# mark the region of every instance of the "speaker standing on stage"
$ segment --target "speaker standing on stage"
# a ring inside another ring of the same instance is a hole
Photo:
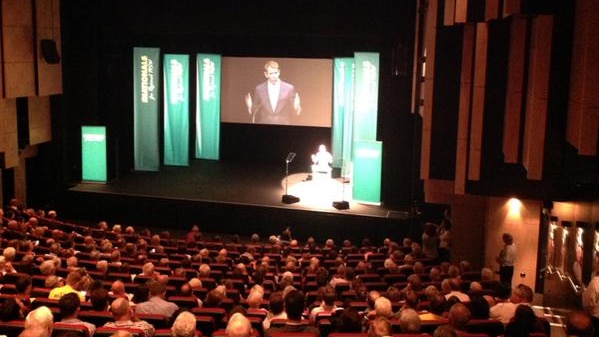
[[[502,235],[502,239],[504,243],[504,246],[497,258],[497,262],[500,266],[500,283],[506,283],[511,285],[514,272],[514,264],[517,256],[516,247],[513,241],[513,236],[507,232]]]

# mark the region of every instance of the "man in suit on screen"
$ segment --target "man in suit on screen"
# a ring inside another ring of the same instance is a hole
[[[253,94],[246,94],[245,101],[252,123],[269,124],[290,124],[294,116],[298,116],[301,111],[300,98],[293,85],[280,79],[280,68],[277,62],[270,60],[264,64],[266,81],[256,86]]]

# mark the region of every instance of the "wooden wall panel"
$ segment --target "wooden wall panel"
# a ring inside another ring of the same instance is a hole
[[[599,107],[599,65],[596,61],[599,56],[599,42],[595,35],[594,28],[599,27],[599,1],[577,1],[574,29],[573,52],[571,68],[569,106],[566,137],[568,142],[578,149],[578,153],[582,155],[597,155],[597,145],[599,129],[597,111]]]
[[[500,0],[486,0],[485,7],[485,21],[489,21],[491,20],[498,19],[499,18],[500,6]]]
[[[551,61],[551,55],[553,24],[553,16],[549,15],[541,15],[534,18],[532,23],[529,70],[526,104],[526,113],[524,135],[523,164],[527,171],[527,178],[531,180],[542,180],[543,168],[547,114],[548,98],[549,76]]]
[[[61,55],[60,12],[60,0],[35,0],[36,10],[36,42],[39,47],[42,39],[50,39],[55,41],[59,55]],[[38,86],[37,91],[39,96],[46,96],[56,94],[60,94],[63,92],[62,83],[62,66],[60,62],[57,64],[49,64],[43,59],[41,48],[38,48],[37,57],[37,66]]]
[[[422,127],[421,153],[421,159],[420,170],[422,179],[428,179],[430,176],[430,161],[432,141],[432,125],[433,99],[434,79],[437,29],[438,7],[438,0],[431,0],[429,4],[426,16],[425,31],[426,67],[424,86],[423,124]]]
[[[527,23],[527,19],[514,16],[512,20],[510,31],[510,47],[508,61],[508,69],[504,120],[503,141],[503,147],[504,161],[507,163],[518,163],[521,138],[521,119],[523,98],[526,50],[526,43]]]
[[[466,23],[468,19],[467,17],[468,13],[468,0],[455,0],[455,22],[458,23]]]
[[[18,137],[17,116],[16,99],[0,99],[0,152],[4,153],[4,168],[10,168],[15,167],[19,164],[18,145]]]
[[[471,24],[465,24],[463,32],[462,61],[461,65],[459,109],[457,134],[456,161],[454,192],[457,194],[465,194],[468,159],[468,152],[469,132],[471,109],[472,87],[473,65],[476,25]]]
[[[33,39],[32,5],[30,1],[16,0],[2,0],[2,31],[3,45],[4,79],[5,97],[10,98],[31,96],[35,95],[35,61]]]
[[[506,17],[515,14],[520,14],[521,12],[521,6],[522,0],[504,0],[503,3],[503,17]]]
[[[43,97],[30,97],[28,100],[28,104],[29,112],[28,110],[29,124],[29,144],[34,145],[50,141],[52,140],[52,126],[51,122],[50,99],[48,95]]]
[[[487,66],[488,40],[488,23],[478,23],[476,26],[475,53],[473,86],[472,113],[470,129],[469,155],[468,170],[468,180],[480,180],[482,148],[484,114]]]
[[[449,26],[454,25],[455,23],[456,0],[445,0],[444,5],[444,25]]]

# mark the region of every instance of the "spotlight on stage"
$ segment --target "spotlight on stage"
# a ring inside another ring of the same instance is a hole
[[[285,193],[282,197],[282,202],[286,204],[290,204],[299,202],[301,198],[291,195],[288,194],[288,189],[289,163],[291,163],[297,154],[293,152],[290,152],[287,156],[285,160],[286,166],[285,187]]]

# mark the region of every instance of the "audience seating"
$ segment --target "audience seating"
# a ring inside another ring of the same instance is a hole
[[[0,321],[0,334],[4,334],[7,336],[18,336],[24,329],[24,320],[14,320],[12,321],[4,322]]]
[[[89,333],[88,329],[85,325],[79,324],[68,324],[57,322],[53,323],[53,328],[52,337],[64,336],[62,335],[69,333],[68,337],[88,337]]]
[[[124,330],[130,333],[135,337],[147,337],[143,331],[139,329],[129,329],[119,328],[105,327],[101,326],[103,327],[97,327],[94,337],[109,337],[117,331],[120,330]]]

